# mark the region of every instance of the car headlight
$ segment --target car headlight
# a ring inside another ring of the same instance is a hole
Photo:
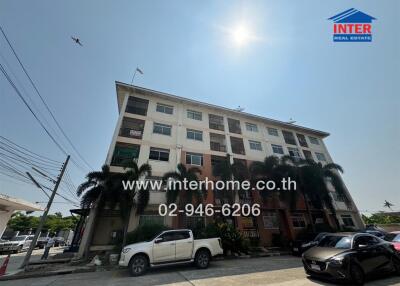
[[[130,251],[130,248],[123,248],[122,253],[124,253],[124,254]]]
[[[329,261],[329,263],[337,265],[342,265],[345,258],[344,256],[335,256],[337,257],[332,257]]]

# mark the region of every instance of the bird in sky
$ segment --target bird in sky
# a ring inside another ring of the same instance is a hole
[[[83,46],[83,44],[81,43],[79,38],[74,38],[76,37],[71,36],[71,38],[73,41],[81,46]]]

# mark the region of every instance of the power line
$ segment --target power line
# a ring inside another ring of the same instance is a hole
[[[60,165],[62,164],[62,162],[54,160],[43,155],[40,155],[22,146],[17,144],[9,139],[5,138],[5,137],[0,135],[0,139],[2,139],[15,146],[32,154],[38,157],[38,158],[42,158],[48,161],[50,161]],[[28,155],[28,154],[23,152],[19,150],[18,151],[20,152]],[[9,146],[9,145],[3,142],[2,143],[4,144]],[[34,156],[30,155],[28,156],[32,156],[32,157]],[[14,147],[13,149],[15,149]]]
[[[94,170],[77,149],[65,132],[55,117],[53,113],[40,93],[38,89],[24,66],[22,62],[19,58],[11,43],[8,38],[0,24],[0,29],[3,35],[12,51],[14,55],[18,61],[25,74],[28,78],[31,84],[44,105],[56,124],[59,129],[73,149],[79,157],[89,168],[89,170]]]
[[[46,133],[61,151],[66,155],[67,155],[67,153],[64,149],[56,140],[51,134],[41,121],[36,114],[32,109],[18,89],[12,80],[9,76],[7,72],[4,68],[2,64],[0,62],[0,69],[6,78],[9,83],[26,106],[35,118],[43,129],[44,129]],[[84,172],[85,172],[85,170],[71,158],[71,161],[79,168]]]

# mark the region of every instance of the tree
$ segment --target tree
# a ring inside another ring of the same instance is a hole
[[[307,205],[309,200],[315,208],[321,209],[325,207],[329,209],[332,213],[337,226],[339,228],[339,223],[336,216],[336,211],[331,193],[330,186],[332,187],[338,197],[341,197],[348,206],[350,204],[345,187],[342,181],[339,173],[343,173],[343,168],[339,165],[335,163],[330,163],[323,165],[319,162],[316,162],[312,160],[301,160],[297,162],[298,173],[298,184]],[[315,231],[315,225],[309,210],[309,217],[313,231]]]
[[[253,162],[250,166],[250,171],[251,177],[253,184],[259,180],[269,181],[273,181],[276,186],[279,186],[284,178],[288,178],[288,177],[296,179],[297,175],[296,171],[297,171],[296,167],[290,157],[286,156],[279,158],[275,156],[267,156],[263,162]],[[269,191],[265,189],[263,190],[259,190],[260,196],[265,200],[273,194],[275,194],[275,200],[277,199],[277,195],[279,195],[280,200],[286,203],[291,209],[295,209],[297,201],[297,194],[296,190],[289,191],[280,189]]]
[[[148,176],[151,176],[152,169],[150,165],[146,163],[139,167],[136,160],[132,160],[124,164],[125,173],[117,175],[118,179],[114,180],[116,184],[113,188],[116,197],[117,195],[118,197],[121,217],[123,221],[124,228],[123,233],[123,245],[125,245],[126,241],[128,225],[131,212],[133,208],[136,208],[136,214],[142,214],[148,204],[150,194],[148,189],[143,188],[125,189],[123,188],[122,181],[129,181],[136,182]]]
[[[101,171],[90,172],[86,177],[88,179],[78,187],[77,194],[78,196],[82,196],[81,201],[81,207],[86,208],[92,207],[97,202],[97,209],[102,210],[106,204],[110,209],[114,209],[118,204],[123,226],[123,244],[125,244],[128,225],[132,208],[136,207],[137,213],[142,213],[147,205],[149,200],[149,192],[145,189],[130,188],[124,189],[122,181],[130,181],[135,182],[144,177],[151,175],[151,166],[147,163],[142,165],[139,167],[136,160],[128,160],[124,162],[124,173],[111,173],[108,165],[103,165]]]
[[[42,232],[47,231],[54,233],[58,233],[59,231],[64,230],[74,229],[77,222],[78,222],[78,218],[73,216],[69,216],[63,217],[61,213],[57,212],[58,213],[48,215],[43,228]],[[16,212],[10,219],[7,226],[14,231],[22,231],[35,230],[38,226],[40,220],[40,216],[28,216],[20,212]]]
[[[225,182],[235,180],[241,182],[245,180],[250,178],[249,170],[244,162],[237,160],[232,163],[230,161],[230,155],[228,154],[224,160],[222,160],[215,165],[213,169],[213,175],[219,178],[220,180]],[[242,191],[240,190],[230,190],[226,188],[218,192],[221,192],[219,196],[222,200],[226,200],[232,204],[235,199],[236,191]],[[217,192],[216,194],[217,197]]]
[[[176,181],[183,182],[185,179],[188,183],[192,181],[198,181],[198,175],[201,174],[201,170],[199,168],[195,167],[186,168],[185,164],[179,163],[177,166],[177,170],[175,171],[165,173],[163,177],[163,181],[166,182],[171,179]],[[193,190],[189,189],[183,189],[183,185],[176,184],[173,188],[168,189],[166,193],[167,204],[176,203],[182,204],[187,203],[191,203],[193,199]],[[195,190],[195,196],[198,203],[203,202],[203,195],[200,190]],[[185,195],[182,195],[183,190]],[[181,186],[182,188],[177,188]]]
[[[104,202],[108,199],[115,202],[115,196],[111,196],[113,182],[112,181],[113,174],[111,173],[108,165],[103,165],[101,171],[97,171],[91,172],[86,175],[86,181],[81,184],[78,188],[76,192],[78,197],[81,197],[81,207],[86,209],[87,208],[91,208],[96,202],[103,207]]]

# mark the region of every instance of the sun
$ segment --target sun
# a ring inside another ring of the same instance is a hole
[[[250,33],[247,27],[241,24],[241,25],[236,26],[232,31],[232,36],[234,43],[238,45],[238,46],[242,46],[249,42],[250,38],[251,38]]]

